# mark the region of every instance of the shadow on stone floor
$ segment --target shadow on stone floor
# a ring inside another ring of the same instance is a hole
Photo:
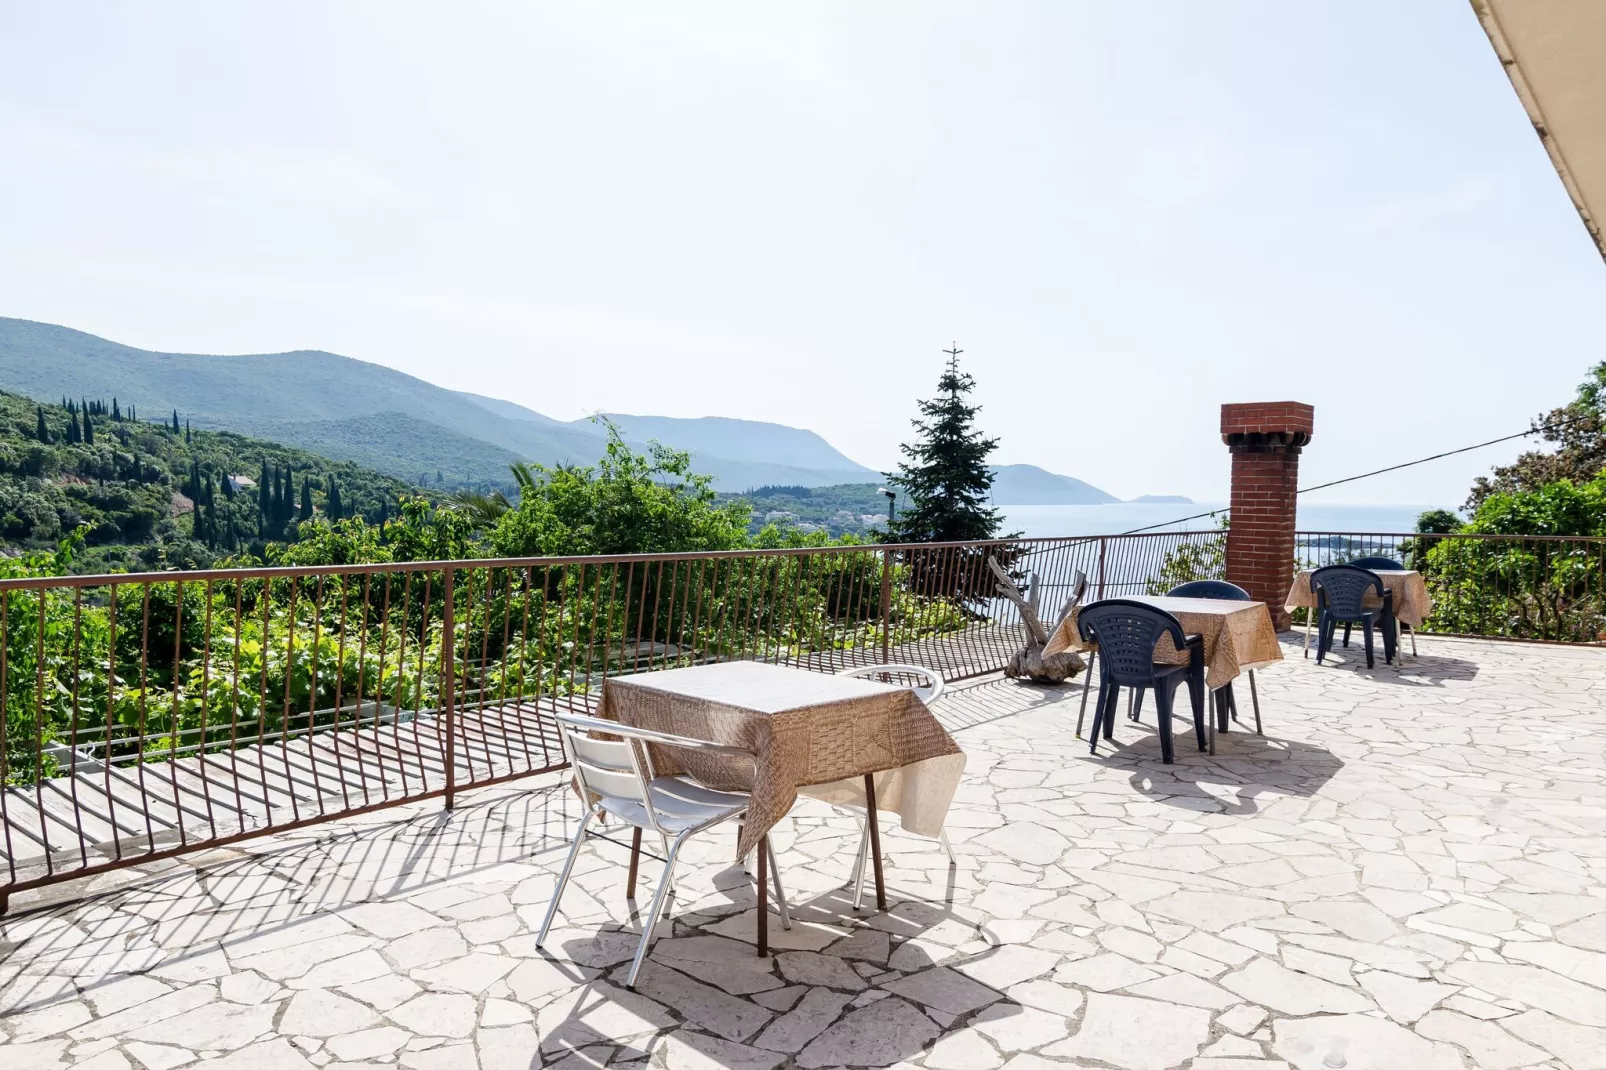
[[[1477,662],[1448,656],[1427,654],[1399,659],[1392,665],[1383,663],[1380,653],[1375,657],[1375,668],[1366,669],[1364,652],[1358,645],[1347,649],[1336,645],[1322,665],[1317,665],[1313,653],[1307,661],[1313,670],[1347,672],[1381,683],[1411,687],[1443,686],[1448,682],[1474,681],[1481,668]]]
[[[1022,1014],[1022,1006],[1004,994],[1023,972],[1022,956],[1052,956],[1011,945],[946,905],[914,900],[892,901],[887,911],[853,911],[850,888],[836,888],[795,904],[793,930],[781,930],[772,922],[772,955],[761,960],[753,953],[751,909],[732,902],[732,912],[707,908],[673,918],[654,944],[633,993],[623,983],[639,932],[621,929],[574,935],[561,944],[562,952],[590,975],[581,989],[539,1020],[540,1046],[547,1061],[576,1069],[647,1057],[664,1044],[692,1044],[696,1063],[752,1070],[757,1056],[808,1068],[870,1062],[878,1065],[915,1058],[980,1013],[992,1021]],[[687,1031],[632,1043],[643,1032],[675,1024],[664,1017],[665,1006],[705,1035]],[[889,968],[905,975],[885,983],[881,997],[870,997],[876,975]],[[954,948],[978,939],[989,946],[955,958]],[[917,1003],[937,1011],[945,1026],[915,1008]],[[555,957],[546,958],[555,970],[567,964]],[[681,1063],[671,1052],[669,1066]]]
[[[1239,729],[1217,734],[1214,757],[1182,745],[1193,740],[1192,732],[1177,738],[1177,761],[1168,767],[1160,761],[1158,734],[1153,728],[1126,720],[1124,729],[1148,727],[1146,738],[1130,742],[1101,760],[1133,766],[1128,784],[1143,797],[1178,809],[1244,816],[1259,812],[1258,797],[1313,797],[1345,766],[1343,760],[1323,747],[1291,739]]]

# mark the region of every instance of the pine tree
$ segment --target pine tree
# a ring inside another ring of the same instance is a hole
[[[305,479],[301,487],[298,521],[304,522],[311,519],[313,515],[313,506],[311,494],[311,479]]]
[[[1002,518],[999,512],[988,505],[994,474],[986,462],[998,440],[983,437],[974,425],[980,407],[968,404],[965,397],[974,387],[973,377],[959,370],[957,346],[948,351],[948,365],[938,381],[939,397],[918,402],[923,418],[912,422],[920,436],[917,442],[900,446],[906,458],[889,482],[905,491],[905,511],[890,524],[889,540],[899,542],[970,541],[997,538]]]
[[[43,444],[49,444],[52,440],[46,422],[42,405],[37,407],[36,414],[36,439]]]
[[[337,484],[330,478],[328,488],[325,511],[329,520],[336,521],[343,518],[343,505]]]

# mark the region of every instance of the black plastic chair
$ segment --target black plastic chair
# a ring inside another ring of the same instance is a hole
[[[1384,556],[1369,556],[1347,562],[1347,564],[1373,571],[1407,571],[1406,566],[1398,560]],[[1396,628],[1398,633],[1411,633],[1411,654],[1416,657],[1415,629],[1396,618]],[[1347,647],[1349,638],[1349,628],[1346,627],[1345,644]]]
[[[1076,624],[1083,643],[1097,643],[1101,673],[1101,691],[1092,731],[1090,752],[1096,754],[1101,724],[1105,739],[1112,740],[1120,686],[1155,691],[1163,763],[1173,763],[1172,715],[1175,689],[1185,681],[1188,685],[1198,746],[1201,751],[1207,750],[1205,719],[1205,672],[1202,636],[1184,634],[1179,621],[1172,615],[1140,602],[1124,599],[1106,599],[1082,608]],[[1157,645],[1168,636],[1176,649],[1189,655],[1187,664],[1164,664],[1153,661]]]
[[[1186,582],[1166,592],[1169,597],[1253,601],[1252,596],[1242,588],[1227,581],[1206,579]],[[1257,734],[1263,735],[1254,670],[1250,668],[1247,672],[1250,687]],[[1217,691],[1234,721],[1238,720],[1233,685],[1230,681]]]
[[[1383,556],[1369,556],[1345,562],[1351,566],[1375,571],[1406,571],[1405,565],[1394,558]]]
[[[1374,668],[1373,624],[1382,624],[1385,661],[1391,663],[1395,655],[1396,637],[1392,595],[1379,576],[1367,569],[1346,564],[1318,568],[1310,575],[1311,589],[1315,594],[1318,614],[1318,634],[1317,661],[1319,665],[1330,650],[1336,627],[1340,622],[1346,625],[1346,647],[1349,626],[1359,623],[1363,626],[1367,668]],[[1378,593],[1382,603],[1379,608],[1367,608],[1364,603],[1367,593]]]

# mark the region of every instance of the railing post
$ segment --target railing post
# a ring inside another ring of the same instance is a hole
[[[881,664],[890,663],[890,630],[892,567],[892,553],[890,549],[882,550],[882,571],[880,596],[881,636]]]
[[[1107,543],[1107,537],[1099,536],[1097,600],[1104,600],[1106,578],[1105,567]]]
[[[444,590],[443,623],[440,654],[445,684],[442,690],[440,707],[445,726],[444,750],[445,768],[445,808],[453,809],[456,786],[455,767],[455,741],[456,729],[453,715],[455,703],[456,678],[454,604],[454,569],[447,566],[444,570],[443,583]]]

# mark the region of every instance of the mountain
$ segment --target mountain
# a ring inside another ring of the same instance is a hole
[[[45,401],[77,396],[116,397],[149,419],[177,410],[196,427],[224,428],[311,449],[333,458],[355,461],[408,481],[441,473],[449,484],[507,483],[509,461],[586,464],[602,456],[603,429],[589,422],[563,423],[507,401],[448,390],[386,367],[323,351],[237,356],[162,353],[140,350],[65,327],[0,317],[0,386]],[[741,490],[766,484],[829,485],[876,477],[809,432],[750,421],[628,417],[632,447],[645,448],[636,431],[695,453],[698,469],[712,475],[720,489]],[[746,447],[736,429],[754,435],[755,449]],[[710,450],[716,443],[730,452]]]
[[[166,417],[175,409],[196,428],[225,429],[311,450],[334,459],[354,462],[401,479],[436,485],[507,485],[513,460],[589,465],[602,455],[606,438],[602,426],[589,420],[563,422],[507,400],[442,388],[391,368],[319,350],[235,356],[164,353],[141,350],[61,326],[0,317],[0,387],[51,403],[65,397],[117,398],[147,420]],[[854,462],[814,432],[772,423],[721,417],[688,419],[616,413],[610,416],[632,447],[642,451],[650,439],[692,453],[695,470],[709,474],[718,490],[736,492],[767,486],[819,487],[882,481],[883,474]],[[998,504],[1083,504],[1117,500],[1084,482],[1027,465],[999,466],[993,497]]]
[[[995,479],[992,490],[992,499],[995,505],[1060,504],[1102,504],[1118,502],[1118,498],[1081,480],[1049,472],[1036,466],[1024,464],[994,466]]]

